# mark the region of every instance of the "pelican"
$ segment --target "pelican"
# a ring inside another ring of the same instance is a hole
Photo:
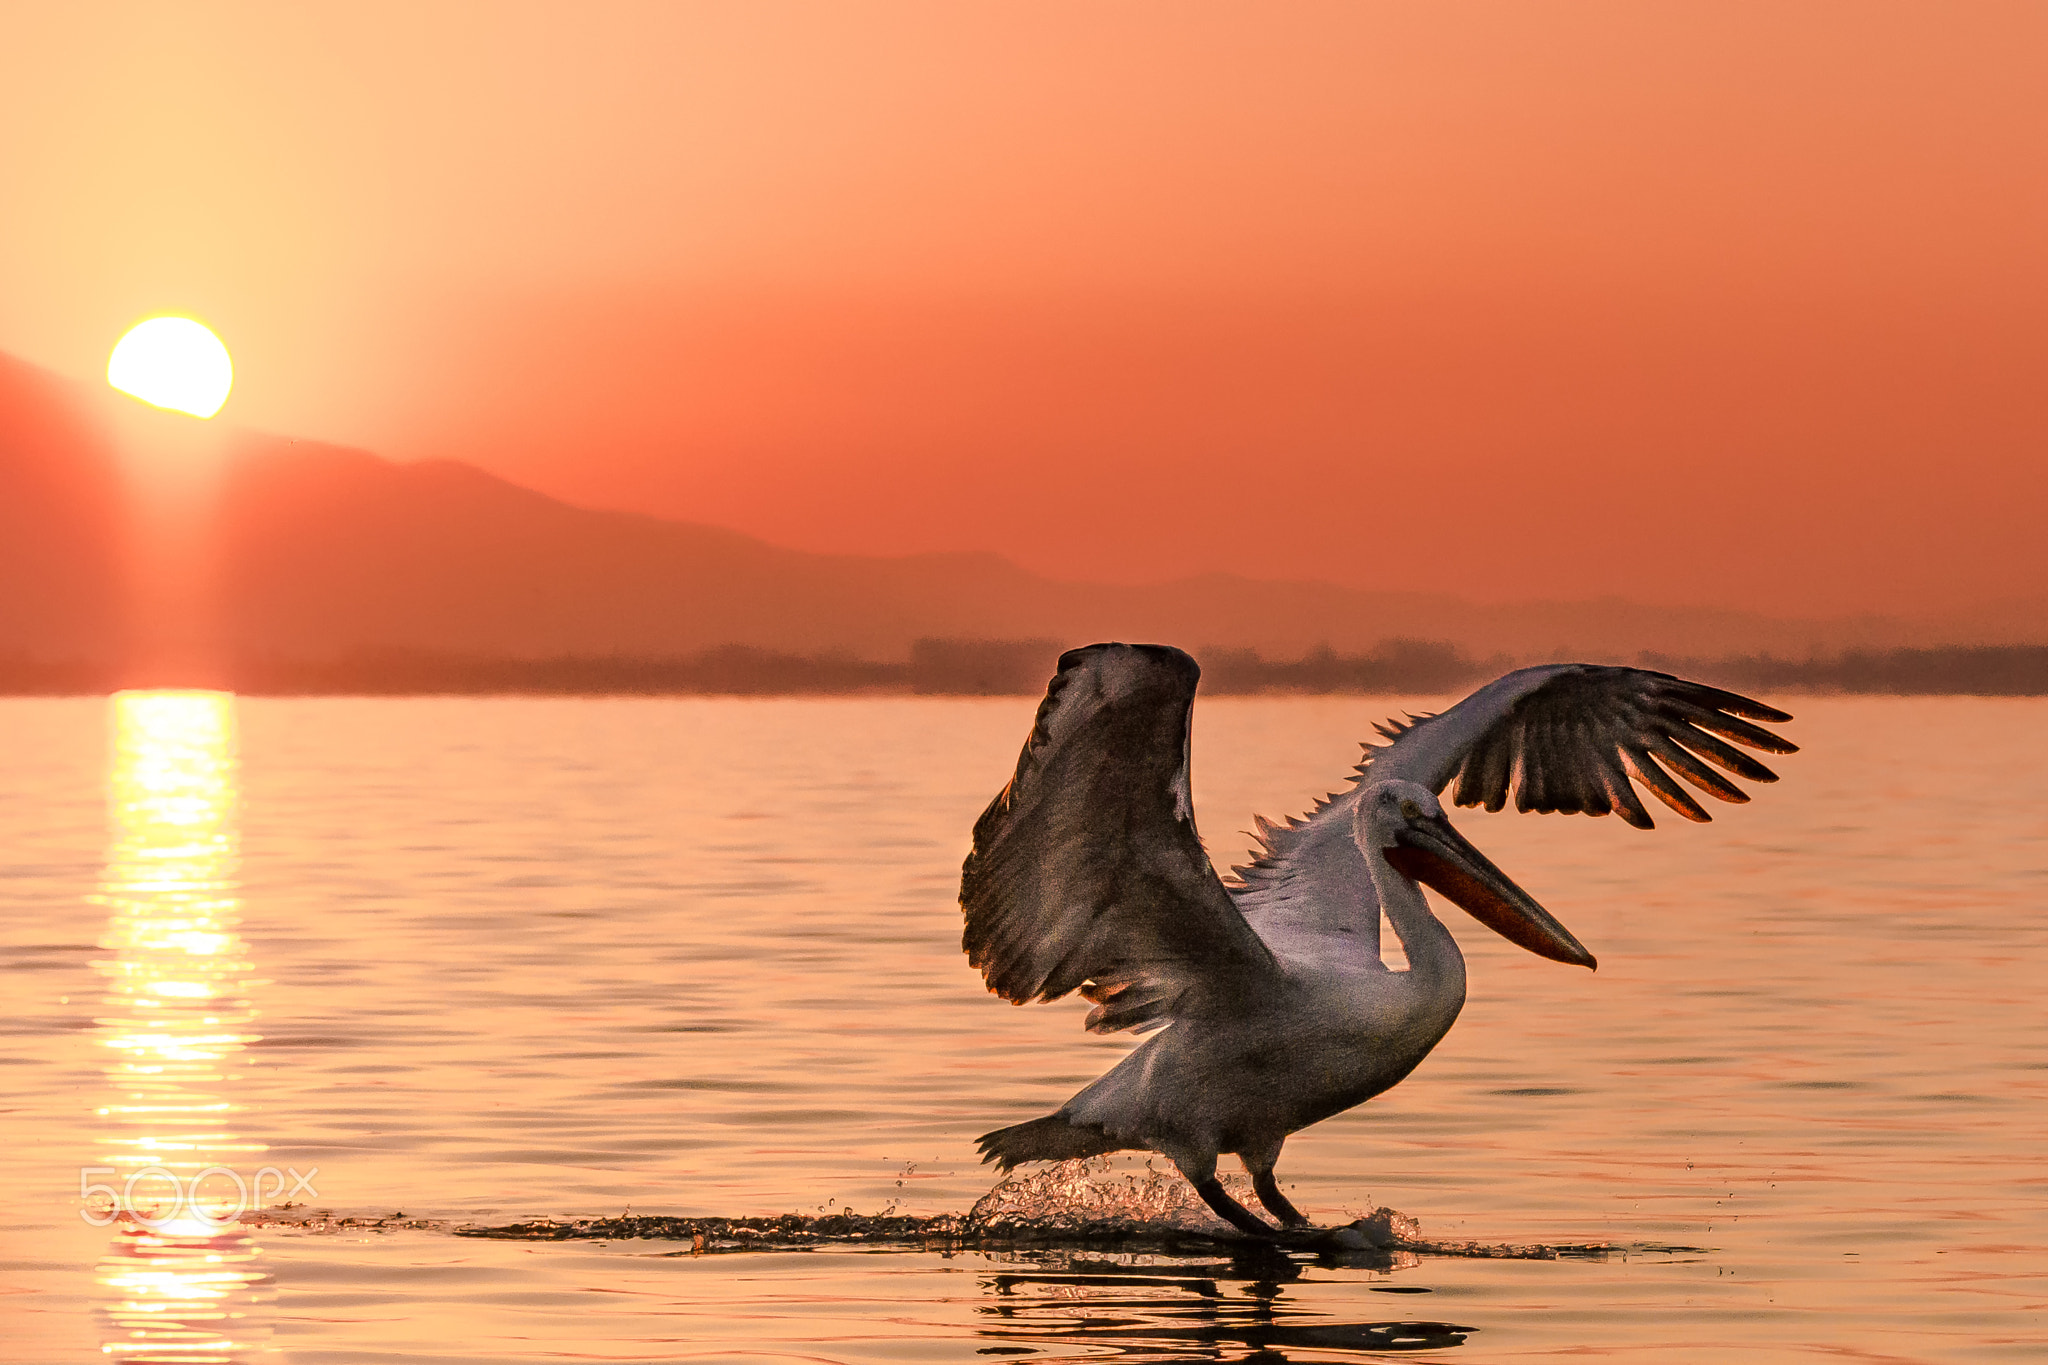
[[[1593,954],[1447,822],[1439,796],[1455,779],[1454,803],[1500,811],[1512,791],[1517,811],[1617,814],[1638,829],[1654,825],[1629,777],[1688,819],[1711,818],[1671,774],[1726,802],[1749,797],[1707,764],[1755,783],[1777,775],[1723,740],[1782,755],[1797,746],[1751,722],[1787,722],[1789,714],[1728,692],[1647,670],[1579,663],[1511,671],[1440,714],[1382,724],[1345,790],[1283,826],[1257,821],[1260,850],[1228,883],[1215,873],[1193,822],[1189,728],[1199,668],[1183,651],[1159,645],[1098,644],[1063,654],[1012,778],[979,818],[962,874],[963,948],[993,994],[1019,1005],[1079,992],[1095,1005],[1084,1021],[1089,1032],[1158,1031],[1054,1113],[981,1136],[982,1158],[1006,1172],[1018,1164],[1146,1148],[1169,1158],[1216,1214],[1254,1238],[1281,1235],[1227,1193],[1215,1175],[1220,1154],[1238,1155],[1263,1206],[1288,1233],[1309,1223],[1280,1190],[1274,1169],[1287,1136],[1388,1090],[1411,1072],[1451,1028],[1467,996],[1464,957],[1421,891],[1426,884],[1507,939],[1542,957],[1594,969]],[[1400,939],[1409,967],[1390,971],[1379,953],[1382,911]]]

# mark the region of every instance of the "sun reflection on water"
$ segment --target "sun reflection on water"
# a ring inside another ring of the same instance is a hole
[[[237,1217],[261,1202],[256,1160],[265,1148],[234,1133],[237,1106],[229,1096],[235,1058],[255,1038],[247,992],[251,966],[239,933],[236,763],[233,696],[224,692],[125,692],[112,697],[111,846],[100,895],[110,914],[105,937],[106,1012],[98,1021],[98,1041],[107,1051],[108,1102],[98,1109],[101,1146],[86,1215],[115,1229],[97,1269],[105,1356],[123,1362],[240,1362],[264,1357],[271,1278]]]

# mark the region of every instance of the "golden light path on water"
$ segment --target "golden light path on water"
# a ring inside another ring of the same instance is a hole
[[[234,1061],[254,1036],[247,992],[251,966],[239,934],[236,752],[233,696],[214,692],[126,692],[112,697],[112,750],[109,795],[111,845],[100,893],[109,915],[105,936],[106,1013],[95,1022],[106,1056],[107,1102],[98,1109],[100,1149],[86,1215],[112,1228],[110,1245],[96,1267],[105,1356],[124,1362],[239,1362],[264,1356],[272,1284],[258,1248],[236,1222],[239,1214],[282,1192],[264,1189],[257,1165],[264,1146],[237,1136]]]

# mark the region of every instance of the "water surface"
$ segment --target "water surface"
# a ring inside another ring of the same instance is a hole
[[[972,1137],[1053,1107],[1131,1044],[1082,1034],[1080,1002],[1013,1010],[987,995],[960,955],[954,891],[971,821],[1013,765],[1030,700],[155,700],[0,701],[5,1117],[15,1196],[0,1211],[0,1354],[26,1361],[246,1358],[300,1361],[1178,1359],[1341,1360],[1394,1349],[1492,1361],[1584,1353],[1636,1360],[2037,1360],[2048,1354],[2048,1009],[2039,986],[2048,963],[2048,704],[2039,701],[1799,699],[1785,781],[1701,828],[1670,818],[1646,835],[1609,820],[1459,813],[1459,824],[1600,956],[1597,975],[1532,958],[1448,911],[1471,961],[1471,1002],[1447,1041],[1402,1087],[1290,1140],[1280,1170],[1294,1200],[1321,1221],[1397,1206],[1437,1239],[1614,1244],[1603,1261],[1370,1263],[1252,1255],[1127,1256],[858,1248],[705,1256],[668,1242],[509,1244],[416,1229],[314,1233],[188,1223],[93,1226],[80,1170],[141,1200],[200,1183],[219,1202],[240,1183],[343,1213],[499,1224],[536,1216],[964,1210],[991,1186]],[[1221,862],[1238,858],[1253,811],[1279,816],[1340,781],[1371,721],[1417,699],[1203,700],[1196,719],[1198,821]]]

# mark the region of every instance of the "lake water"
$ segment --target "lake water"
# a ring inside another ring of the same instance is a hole
[[[974,1159],[975,1134],[1049,1110],[1131,1044],[1082,1034],[1082,1002],[1013,1010],[986,994],[958,950],[957,872],[973,818],[1009,773],[1033,700],[296,700],[132,693],[120,699],[0,700],[0,1076],[10,1198],[0,1204],[0,1359],[290,1362],[1076,1360],[1340,1360],[1409,1347],[1459,1360],[2019,1361],[2048,1355],[2048,702],[1797,698],[1784,781],[1707,826],[1458,812],[1458,823],[1600,956],[1597,975],[1532,958],[1448,910],[1471,961],[1471,1003],[1437,1053],[1395,1091],[1291,1139],[1279,1170],[1295,1201],[1321,1222],[1392,1205],[1437,1239],[1611,1244],[1607,1257],[1548,1261],[962,1251],[868,1246],[696,1255],[677,1243],[476,1241],[444,1226],[556,1216],[966,1210],[994,1181]],[[1200,825],[1221,861],[1237,860],[1252,813],[1287,814],[1342,778],[1372,720],[1428,699],[1202,700],[1194,769]],[[139,1205],[184,1187],[208,1193],[437,1224],[320,1230],[105,1223],[107,1185]]]

